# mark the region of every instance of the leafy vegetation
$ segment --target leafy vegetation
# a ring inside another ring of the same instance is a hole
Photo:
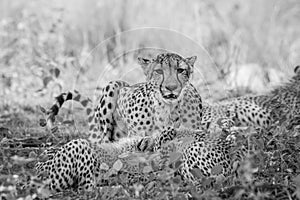
[[[13,111],[8,108],[2,108],[1,113],[8,111],[6,126],[11,128],[1,128],[1,188],[1,194],[4,199],[14,199],[22,197],[27,199],[42,198],[64,199],[91,198],[115,199],[118,197],[122,199],[164,199],[172,197],[176,199],[185,199],[188,191],[195,199],[294,199],[299,198],[299,146],[300,142],[299,129],[290,132],[280,127],[273,127],[276,129],[271,133],[259,131],[251,129],[242,130],[237,141],[243,144],[247,144],[247,158],[241,163],[241,167],[238,170],[238,178],[234,175],[225,178],[221,176],[216,179],[206,178],[199,171],[194,171],[194,175],[202,179],[202,194],[194,186],[185,184],[175,172],[180,163],[180,153],[175,152],[170,155],[170,163],[166,163],[164,170],[153,174],[146,185],[139,183],[132,185],[128,184],[122,175],[114,180],[121,185],[120,187],[112,186],[105,186],[98,190],[91,193],[77,193],[73,191],[68,191],[52,195],[44,186],[44,183],[35,176],[33,168],[35,161],[42,151],[53,145],[61,145],[74,138],[82,138],[87,127],[85,121],[76,116],[78,122],[74,124],[67,124],[61,123],[60,131],[53,135],[39,127],[37,116],[41,115],[37,108],[33,109],[29,107],[19,106],[19,108]],[[133,154],[126,156],[130,156],[132,162],[140,162],[145,164],[144,172],[151,175],[151,171],[158,167],[149,164],[154,155]],[[69,110],[65,109],[62,114],[62,118],[67,119]],[[217,166],[212,172],[217,175],[220,170]],[[118,171],[120,163],[115,163],[114,170]]]
[[[198,55],[198,61],[194,76],[194,82],[204,99],[214,101],[233,95],[224,88],[224,80],[220,79],[221,69],[233,60],[238,66],[254,62],[264,70],[271,67],[283,72],[288,77],[294,66],[299,63],[300,34],[299,23],[299,2],[291,0],[285,1],[254,1],[240,2],[232,0],[224,2],[220,1],[191,1],[191,7],[179,0],[162,2],[150,1],[146,2],[110,0],[84,2],[77,0],[71,3],[67,1],[39,2],[20,1],[11,3],[7,0],[0,0],[0,27],[0,195],[1,199],[41,199],[45,198],[60,199],[88,199],[92,198],[115,199],[118,195],[122,199],[186,199],[186,192],[197,199],[300,199],[300,148],[299,127],[290,132],[280,125],[275,125],[271,131],[248,129],[242,131],[239,141],[247,145],[247,157],[238,170],[239,177],[220,177],[215,180],[204,178],[197,170],[194,174],[202,179],[202,193],[197,193],[195,187],[184,183],[175,173],[179,156],[175,151],[171,160],[174,164],[159,173],[156,178],[145,186],[138,183],[132,186],[122,182],[122,187],[106,186],[91,193],[79,194],[73,191],[55,194],[51,194],[44,186],[43,181],[37,179],[33,167],[41,152],[50,146],[63,144],[72,139],[84,137],[87,127],[86,120],[80,106],[70,105],[60,115],[60,131],[53,134],[39,126],[39,119],[43,116],[38,105],[47,106],[58,93],[74,88],[90,96],[97,96],[97,89],[109,80],[122,79],[132,83],[143,81],[143,75],[135,60],[139,54],[149,56],[163,50],[173,51],[185,55]],[[237,58],[229,53],[233,43],[239,45],[242,54]],[[216,168],[214,173],[218,174],[220,169]],[[150,155],[139,155],[143,157]]]

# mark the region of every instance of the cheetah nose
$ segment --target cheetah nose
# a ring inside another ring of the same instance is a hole
[[[173,90],[177,89],[177,85],[170,85],[166,86],[166,89],[170,91],[175,91]]]

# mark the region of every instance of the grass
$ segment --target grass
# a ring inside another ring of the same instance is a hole
[[[98,90],[110,80],[120,79],[133,83],[144,81],[142,71],[136,61],[138,56],[149,57],[166,50],[171,51],[187,56],[198,55],[192,82],[198,88],[203,99],[213,101],[235,95],[226,89],[224,79],[220,79],[221,70],[230,63],[235,63],[236,69],[242,69],[253,64],[258,67],[260,72],[270,75],[269,71],[276,70],[275,74],[283,73],[283,79],[290,75],[295,65],[299,63],[300,34],[299,21],[299,2],[291,0],[259,1],[197,1],[189,0],[187,4],[179,0],[155,1],[135,1],[107,0],[86,2],[82,0],[68,1],[24,1],[11,2],[7,0],[0,0],[0,35],[0,147],[0,192],[3,198],[9,199],[41,197],[49,197],[48,190],[25,187],[30,178],[34,178],[33,164],[40,153],[46,148],[43,144],[52,145],[66,142],[75,138],[82,137],[87,129],[86,120],[79,106],[75,105],[66,108],[61,115],[64,120],[74,120],[74,124],[63,124],[60,132],[53,134],[39,126],[39,120],[42,116],[38,106],[49,107],[55,95],[68,90],[75,89],[90,97],[97,96]],[[239,180],[228,180],[227,189],[223,191],[216,187],[197,197],[207,199],[233,198],[240,199],[262,199],[266,194],[271,199],[295,199],[300,196],[299,157],[299,138],[297,130],[289,132],[278,125],[272,133],[262,132],[257,135],[250,129],[244,133],[249,145],[249,158],[244,162]],[[169,185],[176,189],[180,184],[171,179],[154,183],[161,186],[162,191],[156,188],[152,194],[158,199],[166,198],[164,191],[170,191]],[[126,186],[132,198],[144,198],[145,190]],[[107,188],[102,191],[96,191],[92,196],[102,195],[113,198],[111,191],[117,192],[118,189]],[[78,198],[78,194],[69,192],[51,197],[58,199]],[[240,50],[238,55],[233,55],[235,46]],[[180,199],[182,194],[177,192],[175,196]],[[86,193],[80,198],[89,198]],[[243,71],[238,73],[244,75]]]
[[[1,174],[0,178],[1,186],[1,194],[3,199],[13,199],[22,198],[31,199],[38,198],[65,199],[76,199],[80,198],[87,199],[92,198],[115,199],[117,195],[122,195],[124,199],[163,199],[167,198],[168,191],[175,198],[183,199],[185,191],[190,191],[195,198],[202,199],[297,199],[300,186],[300,166],[299,147],[300,141],[299,130],[288,131],[281,127],[274,127],[274,131],[270,133],[264,131],[258,132],[252,129],[248,129],[242,132],[238,141],[248,144],[248,155],[238,171],[238,179],[232,176],[225,179],[220,177],[217,183],[209,190],[204,190],[204,193],[200,194],[193,192],[193,187],[185,186],[178,177],[172,178],[172,172],[173,168],[169,168],[169,173],[165,174],[168,171],[162,171],[158,177],[161,177],[149,185],[145,187],[138,184],[133,186],[124,184],[122,188],[110,187],[105,187],[100,190],[89,193],[78,193],[70,191],[56,194],[52,194],[44,188],[42,183],[36,178],[33,168],[35,162],[39,155],[48,147],[54,145],[61,145],[73,139],[84,137],[84,133],[87,129],[85,121],[82,117],[82,111],[78,110],[74,116],[70,115],[71,109],[63,109],[61,113],[62,118],[67,119],[75,119],[76,123],[69,125],[61,125],[59,133],[52,134],[39,126],[39,120],[41,113],[38,107],[19,105],[14,104],[14,109],[10,106],[1,106],[1,113],[8,113],[1,116],[0,141],[1,148],[0,161]],[[203,178],[203,185],[209,185],[212,180]],[[30,180],[35,183],[38,187],[29,184]]]

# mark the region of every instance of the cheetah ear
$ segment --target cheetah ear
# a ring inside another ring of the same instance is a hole
[[[197,56],[191,56],[193,57],[185,58],[186,63],[187,63],[192,67],[193,67],[196,60],[197,60]]]
[[[294,69],[294,73],[297,74],[299,73],[300,75],[300,65],[297,65]]]
[[[139,66],[140,64],[142,68],[145,75],[147,76],[149,71],[149,67],[147,66],[152,62],[150,60],[145,58],[139,57],[138,56],[138,60]]]
[[[197,56],[191,56],[193,57],[185,58],[186,63],[189,65],[189,74],[192,74],[193,72],[193,70],[194,64],[197,58]]]

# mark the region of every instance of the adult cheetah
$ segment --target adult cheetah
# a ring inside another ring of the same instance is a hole
[[[90,114],[88,120],[90,124],[89,140],[94,143],[111,142],[116,141],[125,136],[146,135],[150,135],[157,130],[163,130],[165,126],[184,127],[195,129],[201,128],[202,106],[201,98],[194,86],[190,83],[190,79],[196,59],[196,56],[185,58],[173,53],[166,53],[164,54],[159,54],[156,58],[151,60],[143,58],[138,59],[146,77],[146,82],[137,84],[130,86],[126,83],[121,81],[115,81],[111,82],[103,89],[103,93],[98,104],[94,110],[88,108],[86,113]],[[80,101],[84,106],[88,101],[82,100],[80,94],[68,92],[70,93],[64,93],[58,96],[55,103],[48,112],[47,124],[51,127],[56,116],[60,108],[66,100],[71,100]]]
[[[236,126],[253,126],[268,129],[272,127],[276,123],[280,121],[284,122],[286,129],[291,129],[296,126],[300,125],[300,66],[295,66],[294,71],[295,75],[289,80],[281,85],[262,95],[252,96],[246,96],[230,99],[213,104],[209,104],[203,103],[202,124],[208,127],[222,117],[228,117],[234,121]]]

